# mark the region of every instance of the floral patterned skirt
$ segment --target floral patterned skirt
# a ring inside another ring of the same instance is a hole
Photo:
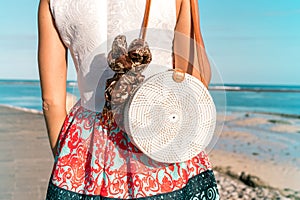
[[[71,200],[130,199],[199,199],[212,200],[219,199],[219,195],[214,175],[209,161],[207,155],[203,152],[186,162],[170,164],[156,162],[145,155],[132,144],[126,133],[119,129],[115,122],[110,126],[107,126],[107,120],[102,117],[100,112],[96,112],[88,110],[81,106],[79,100],[66,118],[58,139],[58,147],[53,169],[49,183],[46,200]]]

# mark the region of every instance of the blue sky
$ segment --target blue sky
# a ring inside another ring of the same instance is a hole
[[[287,84],[300,85],[300,0],[200,0],[201,24],[202,32],[207,50],[210,57],[213,61],[222,78],[225,83],[264,84]],[[36,52],[37,46],[37,27],[36,18],[38,1],[30,1],[18,0],[16,1],[1,1],[0,6],[0,79],[38,79]],[[69,79],[74,80],[76,75],[72,64],[69,68]],[[220,81],[216,72],[214,73],[214,81]]]

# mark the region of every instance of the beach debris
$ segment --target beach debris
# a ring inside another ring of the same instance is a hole
[[[284,120],[283,120],[269,119],[268,122],[275,124],[286,124],[291,125],[292,123],[288,121]]]
[[[255,156],[259,155],[260,154],[256,152],[252,152],[252,155]]]
[[[282,192],[284,196],[288,197],[290,199],[300,200],[300,193],[299,191],[295,191],[291,189],[287,188],[284,189],[280,192]]]
[[[222,172],[216,170],[214,171],[216,178],[216,180],[218,184],[218,190],[220,194],[220,199],[231,200],[235,200],[239,199],[246,200],[286,200],[293,199],[297,200],[299,199],[299,195],[298,193],[297,195],[295,191],[288,191],[284,192],[288,195],[283,195],[281,191],[275,188],[272,188],[268,186],[264,187],[263,186],[251,187],[247,185],[242,182],[237,178],[237,179],[230,177]]]
[[[247,185],[254,188],[257,187],[262,187],[267,185],[258,177],[253,175],[248,174],[248,175],[243,171],[240,176],[239,179],[241,181]]]

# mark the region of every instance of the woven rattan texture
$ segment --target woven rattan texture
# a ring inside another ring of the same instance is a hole
[[[196,78],[188,74],[183,82],[175,82],[172,77],[174,71],[169,71],[159,73],[149,78],[142,83],[133,95],[125,108],[124,117],[125,130],[139,149],[156,161],[171,163],[185,161],[195,156],[203,150],[209,143],[214,133],[216,121],[216,110],[213,100],[205,86]]]

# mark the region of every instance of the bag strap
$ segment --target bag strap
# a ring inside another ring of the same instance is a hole
[[[146,36],[147,29],[149,18],[150,9],[151,5],[151,0],[146,0],[146,4],[145,9],[143,21],[140,32],[140,34],[139,38],[145,40]]]
[[[205,67],[202,65],[204,65],[201,52],[201,48],[200,44],[204,44],[203,43],[200,31],[200,27],[199,12],[198,0],[190,0],[191,11],[192,19],[192,28],[194,35],[196,43],[196,51],[197,59],[199,66],[199,70],[201,81],[206,87],[207,89],[208,87],[208,85],[207,85],[203,75],[204,75],[204,71],[202,67]]]
[[[199,11],[198,0],[190,0],[191,14],[191,20],[192,28],[196,43],[196,52],[198,64],[200,65],[199,70],[200,78],[202,83],[208,88],[208,86],[203,76],[203,68],[202,70],[203,65],[203,61],[201,52],[201,48],[200,44],[204,44],[201,37],[200,28]],[[146,4],[145,9],[142,26],[141,27],[140,34],[139,38],[145,40],[146,36],[149,18],[150,11],[151,5],[151,0],[146,0]]]

